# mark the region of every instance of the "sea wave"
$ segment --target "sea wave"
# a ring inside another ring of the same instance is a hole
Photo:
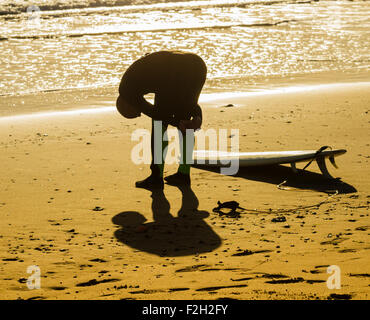
[[[8,37],[0,37],[0,41],[3,41],[15,39],[43,39],[63,37],[72,37],[95,36],[113,34],[120,34],[140,32],[156,32],[176,30],[186,30],[219,29],[223,29],[237,27],[271,27],[298,21],[300,20],[292,19],[290,20],[284,20],[265,23],[253,23],[249,24],[243,23],[235,23],[227,24],[223,23],[217,24],[202,24],[189,26],[188,24],[179,24],[175,25],[171,24],[165,24],[153,26],[142,26],[138,25],[130,26],[124,26],[120,28],[103,26],[99,31],[96,31],[76,32],[49,33],[33,35],[20,35]]]
[[[12,15],[27,14],[28,11],[36,10],[40,10],[40,14],[45,15],[57,15],[86,14],[104,11],[121,11],[156,10],[171,10],[179,8],[184,8],[195,9],[205,7],[213,7],[220,6],[224,7],[231,6],[245,6],[258,4],[267,5],[278,3],[292,2],[296,3],[320,1],[318,0],[297,0],[293,1],[285,0],[187,0],[99,0],[76,0],[62,1],[58,0],[50,1],[41,0],[32,2],[32,6],[28,0],[5,0],[0,2],[0,15]]]

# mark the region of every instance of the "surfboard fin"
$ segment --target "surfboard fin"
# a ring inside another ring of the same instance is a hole
[[[291,162],[290,164],[293,172],[296,173],[298,173],[298,171],[296,167],[296,163],[295,162]]]
[[[317,156],[316,161],[320,170],[325,177],[329,179],[336,179],[332,176],[331,176],[327,169],[327,167],[325,161],[325,157],[318,157]]]
[[[329,159],[332,165],[337,169],[338,169],[338,167],[336,163],[335,162],[335,157],[334,156],[330,156]]]

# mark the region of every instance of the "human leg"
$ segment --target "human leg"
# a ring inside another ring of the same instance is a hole
[[[174,174],[164,178],[168,184],[175,185],[190,185],[190,171],[191,165],[193,161],[192,158],[194,146],[194,130],[187,130],[186,134],[184,134],[179,130],[180,154],[180,164],[177,172]]]
[[[150,167],[151,171],[151,175],[147,178],[141,181],[136,182],[136,187],[141,188],[149,189],[158,188],[163,188],[163,176],[165,156],[166,156],[164,152],[167,148],[168,143],[167,139],[164,139],[164,134],[166,134],[167,127],[168,125],[161,122],[152,120],[151,148],[152,156],[152,161]]]

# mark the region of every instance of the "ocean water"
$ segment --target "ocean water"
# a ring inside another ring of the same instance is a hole
[[[313,82],[333,82],[370,81],[370,1],[326,1],[234,0],[196,1],[138,0],[106,0],[32,1],[33,8],[27,0],[5,0],[0,2],[0,98],[51,91],[104,89],[115,93],[123,73],[131,63],[145,54],[159,50],[185,50],[199,54],[205,61],[208,67],[208,77],[205,87],[205,91],[241,91],[263,89],[275,84],[283,84]],[[0,108],[4,108],[4,104],[0,103]]]

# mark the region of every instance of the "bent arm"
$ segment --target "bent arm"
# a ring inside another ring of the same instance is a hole
[[[202,114],[202,110],[200,106],[199,105],[198,103],[194,109],[193,110],[192,115],[195,119],[195,117],[199,117],[201,121],[203,119]]]
[[[197,130],[201,128],[202,124],[203,117],[202,114],[202,110],[198,103],[194,109],[193,108],[192,117],[192,125],[193,125],[195,130]]]
[[[152,118],[155,120],[158,120],[153,118],[157,117],[156,116],[156,111],[153,105],[149,102],[142,96],[138,97],[140,98],[135,99],[135,101],[132,101],[133,104],[138,110],[139,111]]]
[[[173,115],[167,115],[162,113],[158,107],[156,107],[145,99],[143,95],[139,95],[134,98],[128,99],[128,102],[136,109],[140,112],[157,121],[162,121],[174,126],[177,126],[177,123],[174,118]]]
[[[120,98],[128,103],[128,104],[139,112],[151,117],[155,116],[155,111],[156,111],[153,105],[146,100],[140,93],[135,93],[133,89],[127,88],[120,88],[119,92],[120,96]]]

